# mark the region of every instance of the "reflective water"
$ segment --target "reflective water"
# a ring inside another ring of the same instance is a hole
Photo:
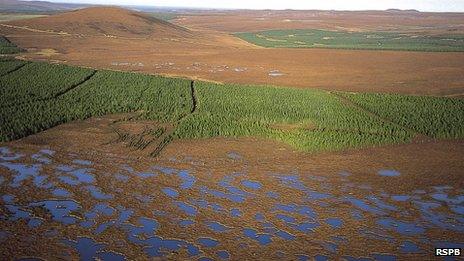
[[[3,147],[0,151],[1,221],[0,241],[17,235],[10,227],[19,226],[31,235],[56,238],[58,243],[71,248],[84,260],[126,260],[130,249],[141,249],[146,257],[175,257],[200,260],[237,259],[244,249],[253,249],[261,254],[278,258],[298,260],[327,260],[331,257],[342,256],[347,260],[375,259],[380,260],[393,260],[403,255],[423,255],[434,246],[463,246],[460,240],[446,240],[440,235],[464,233],[464,192],[462,188],[439,186],[391,195],[370,184],[351,182],[351,173],[342,171],[332,179],[311,173],[300,173],[294,170],[283,173],[267,172],[264,177],[248,172],[245,158],[236,152],[231,152],[225,156],[227,161],[244,166],[220,175],[215,169],[200,168],[178,169],[171,166],[155,165],[140,171],[126,164],[116,165],[110,160],[105,163],[80,159],[75,155],[64,155],[45,148],[31,153]],[[369,253],[356,256],[356,241],[378,242]],[[396,178],[400,173],[393,170],[375,170],[374,174]],[[398,251],[387,251],[377,246],[391,245]],[[190,161],[194,159],[175,159],[179,161]],[[315,248],[307,252],[308,244]],[[354,251],[345,254],[346,248]]]
[[[162,191],[167,195],[172,198],[177,198],[179,196],[179,192],[176,190],[172,188],[166,187],[167,188],[163,188]]]
[[[212,221],[210,222],[206,222],[206,225],[212,230],[216,232],[225,232],[229,230],[230,228],[218,222]]]
[[[278,70],[272,70],[267,74],[272,77],[277,77],[282,76],[285,74],[283,73],[282,73]]]
[[[399,172],[395,170],[379,170],[378,173],[380,176],[393,177],[395,177],[400,176],[400,172]]]
[[[200,238],[196,241],[199,241],[197,242],[203,246],[208,247],[215,247],[220,243],[216,240],[211,238]]]
[[[105,243],[96,243],[93,239],[85,237],[80,237],[75,240],[63,240],[63,243],[72,247],[76,249],[78,252],[81,260],[93,260],[97,259],[110,261],[111,260],[125,260],[125,257],[121,254],[110,251],[105,251]]]

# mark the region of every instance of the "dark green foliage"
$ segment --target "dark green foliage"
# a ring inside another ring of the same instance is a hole
[[[70,89],[83,82],[95,72],[93,70],[83,68],[37,62],[33,62],[28,64],[21,68],[0,78],[0,85],[2,93],[0,99],[1,107],[8,106],[15,104],[52,98]],[[20,64],[21,62],[16,62]]]
[[[22,51],[21,48],[17,47],[15,44],[11,43],[8,39],[3,36],[0,36],[0,54],[13,54],[18,53]]]
[[[75,88],[56,98],[40,101],[33,101],[29,99],[21,105],[4,107],[0,112],[0,139],[4,141],[20,138],[49,128],[70,121],[113,113],[141,111],[143,118],[162,121],[174,121],[190,111],[191,104],[189,90],[189,81],[185,80],[148,76],[140,74],[105,71],[99,71],[89,80]],[[21,103],[25,100],[13,98],[14,103]],[[32,76],[22,75],[27,78]]]
[[[150,76],[141,74],[109,71],[99,71],[88,81],[66,95],[67,100],[71,97],[78,97],[87,100],[85,104],[79,105],[81,110],[95,112],[101,115],[101,113],[110,113],[142,111],[142,118],[167,122],[176,120],[189,112],[191,105],[189,90],[189,81],[180,79]]]
[[[266,47],[297,48],[323,48],[348,49],[394,50],[413,51],[454,51],[459,52],[464,51],[464,35],[434,35],[434,36],[415,33],[377,32],[362,32],[332,31],[308,29],[303,29],[299,30],[274,30],[259,32],[253,32],[237,33],[236,36],[254,44]]]
[[[320,90],[306,90],[263,86],[223,85],[201,82],[195,82],[193,91],[189,80],[177,79],[114,71],[94,71],[89,69],[33,62],[15,71],[0,77],[1,98],[2,104],[0,114],[0,141],[17,139],[74,120],[115,113],[138,112],[138,118],[170,123],[174,128],[173,132],[162,127],[150,128],[135,134],[118,132],[119,140],[136,149],[158,146],[150,155],[157,156],[172,139],[255,136],[269,138],[284,142],[304,151],[337,150],[356,147],[365,147],[374,145],[407,142],[415,136],[414,131],[438,138],[464,138],[464,101],[456,99],[378,94],[358,94],[338,93],[367,110],[361,109],[336,95]],[[22,62],[3,61],[4,71],[10,70]]]
[[[156,139],[157,139],[163,135],[166,131],[166,129],[162,127],[161,127],[159,128],[158,128],[154,131],[151,132],[151,135]]]
[[[219,136],[232,137],[245,136],[259,136],[273,138],[284,141],[305,150],[338,149],[347,147],[408,141],[412,136],[409,132],[392,124],[383,122],[351,106],[345,105],[336,97],[326,92],[317,90],[302,90],[286,88],[228,85],[221,85],[197,82],[195,85],[198,102],[197,111],[183,120],[178,127],[175,133],[176,138],[205,138]]]
[[[155,18],[167,21],[172,20],[178,17],[178,15],[177,13],[167,12],[150,12],[149,15]]]
[[[2,60],[0,60],[0,76],[2,76],[8,74],[8,73],[17,69],[26,63],[24,61],[14,60],[9,60],[6,58]],[[3,92],[3,89],[2,90]]]
[[[382,117],[390,119],[394,122],[412,129],[417,132],[436,138],[464,138],[464,100],[460,99],[436,97],[411,96],[388,94],[343,94],[348,98],[362,107],[376,113]]]

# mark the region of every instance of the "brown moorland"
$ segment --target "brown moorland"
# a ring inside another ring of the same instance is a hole
[[[24,220],[13,222],[0,222],[0,226],[10,244],[1,244],[0,250],[9,257],[18,258],[26,256],[55,259],[76,259],[79,253],[63,239],[80,240],[89,238],[103,244],[104,250],[122,254],[130,260],[149,260],[151,243],[155,249],[160,239],[186,241],[200,247],[202,256],[215,256],[217,251],[225,249],[234,258],[247,260],[278,259],[280,251],[285,253],[285,259],[293,260],[299,255],[326,255],[333,259],[341,259],[345,256],[366,257],[376,253],[392,253],[400,259],[422,259],[433,255],[431,244],[419,236],[425,236],[433,242],[442,241],[458,242],[463,235],[457,230],[443,230],[427,223],[429,211],[437,216],[434,224],[453,224],[455,215],[447,206],[423,210],[415,204],[429,204],[433,196],[445,190],[453,198],[462,192],[462,181],[459,174],[464,166],[461,159],[464,152],[463,142],[435,141],[332,153],[308,154],[293,151],[290,147],[279,143],[254,138],[175,141],[157,158],[150,158],[118,141],[115,129],[121,127],[118,114],[60,125],[38,134],[10,143],[0,143],[2,156],[6,161],[0,167],[0,172],[6,181],[0,185],[5,194],[18,199],[10,209],[19,206],[41,222],[37,228],[29,229]],[[62,224],[59,216],[52,219],[44,207],[30,207],[29,202],[43,202],[52,198],[50,190],[37,188],[39,178],[71,194],[68,201],[61,201],[60,211],[67,213],[67,202],[77,205],[68,219],[80,221],[75,224]],[[23,180],[11,169],[22,165],[41,167],[40,175],[34,182]],[[258,215],[279,232],[265,246],[243,231],[258,231],[263,235],[269,235]],[[240,191],[246,191],[244,202],[235,202],[219,196],[228,186]],[[184,247],[177,251],[164,251],[166,259],[193,259]],[[403,253],[398,251],[405,241],[413,242],[425,251],[416,253]],[[91,178],[91,186],[64,182],[83,172],[83,177]],[[378,175],[378,171],[386,168],[399,171],[401,175],[392,178]],[[199,242],[200,237],[219,241],[218,246],[206,247]],[[293,213],[284,206],[309,206],[308,212]],[[206,225],[216,220],[227,232],[214,231]],[[185,202],[195,213],[190,215],[178,207],[179,202]],[[402,220],[400,227],[385,225],[385,220]],[[327,220],[344,220],[339,227],[332,227]],[[304,214],[318,213],[309,224]],[[247,181],[260,186],[257,190],[244,186]],[[412,197],[411,201],[394,201],[395,197]],[[193,222],[184,228],[178,224],[181,220]],[[156,220],[153,233],[148,229],[151,220]],[[299,228],[282,220],[290,220],[303,226]],[[143,122],[124,122],[129,125],[150,124]],[[185,183],[185,175],[193,178],[193,183]],[[302,186],[312,191],[308,195],[301,191]],[[326,246],[337,243],[335,252]],[[82,225],[91,222],[91,231]],[[99,254],[88,251],[79,254],[94,255]],[[169,196],[166,192],[175,190],[177,194]],[[102,213],[93,215],[99,205]],[[20,183],[19,189],[7,184]],[[337,237],[345,238],[342,242],[334,241]],[[406,232],[401,232],[402,226],[408,226]],[[141,234],[142,228],[152,233]],[[228,214],[238,210],[238,216]],[[67,173],[66,167],[75,170]],[[206,202],[207,207],[202,207],[201,202]],[[5,153],[5,148],[13,153]],[[385,242],[385,238],[394,240]]]
[[[251,17],[261,17],[261,12],[225,13],[220,15],[207,13],[182,16],[175,21],[175,25],[150,17],[144,14],[119,8],[105,7],[94,7],[47,17],[17,21],[0,24],[0,33],[5,35],[20,46],[29,50],[23,57],[27,59],[42,59],[71,64],[110,69],[179,76],[229,83],[265,84],[334,90],[401,93],[424,95],[449,95],[458,96],[464,94],[464,53],[446,53],[304,49],[277,49],[257,47],[230,35],[230,31],[238,30],[225,25],[215,28],[206,25],[217,24],[219,17],[223,17],[225,22],[235,16],[238,23],[250,30],[279,27],[279,23],[260,28],[254,26]],[[462,14],[430,14],[431,18],[411,19],[399,19],[398,26],[407,28],[412,24],[425,27],[434,23],[437,19],[441,21],[434,28],[443,28],[446,19],[450,18],[450,33],[455,33],[460,27],[458,21]],[[346,20],[352,21],[352,26],[367,23],[377,24],[375,17],[364,22],[365,13],[353,12]],[[397,15],[404,17],[402,13],[387,12],[393,21]],[[322,28],[320,24],[308,24],[307,28]],[[52,49],[56,51],[50,55],[44,55],[42,51]],[[325,23],[324,16],[320,16],[321,23]],[[327,25],[334,24],[328,17]],[[333,16],[345,17],[337,12]],[[295,17],[305,12],[295,12]],[[385,12],[373,12],[379,16]]]
[[[155,122],[123,120],[127,115],[110,115],[64,124],[20,140],[0,144],[0,186],[5,195],[0,214],[15,211],[32,216],[29,220],[23,218],[12,222],[0,222],[0,252],[12,258],[78,259],[77,244],[87,243],[90,248],[97,246],[108,255],[122,254],[129,259],[149,259],[144,253],[155,253],[162,239],[190,242],[202,250],[194,256],[216,257],[222,249],[233,259],[296,259],[302,256],[320,254],[335,259],[369,257],[376,253],[398,253],[397,259],[422,259],[432,257],[434,244],[442,241],[461,242],[462,232],[457,230],[460,206],[441,202],[443,195],[452,202],[462,194],[463,182],[462,177],[464,146],[463,140],[448,141],[420,140],[406,144],[314,154],[298,152],[281,143],[256,138],[188,140],[177,140],[169,144],[157,158],[147,157],[145,151],[138,151],[117,136],[119,129],[136,135]],[[225,29],[214,29],[186,24],[188,20],[177,19],[176,23],[189,29],[180,28],[135,12],[114,8],[92,8],[41,19],[19,21],[0,25],[0,32],[31,52],[20,55],[28,59],[39,59],[102,68],[186,76],[226,82],[260,83],[356,91],[378,91],[436,95],[464,93],[464,53],[433,53],[377,51],[267,49],[255,47],[227,34]],[[163,259],[193,259],[184,246],[178,251],[169,251]],[[244,202],[235,202],[223,196],[234,192],[234,188],[245,191]],[[258,234],[248,237],[246,231],[265,235],[272,232],[272,239],[265,247],[258,243]],[[421,253],[399,253],[405,242],[417,244]],[[308,205],[311,211],[293,213],[281,207]],[[68,213],[54,216],[44,202],[55,202],[59,213]],[[213,220],[224,226],[225,233],[214,231],[209,225]],[[200,238],[219,242],[217,247],[206,247],[199,242]],[[380,176],[382,170],[398,171],[398,176]],[[182,173],[194,178],[191,186],[180,177]],[[23,179],[18,169],[24,166],[30,175]],[[274,69],[284,74],[280,76],[269,76]],[[66,224],[59,219],[63,217],[76,223]],[[316,218],[306,218],[303,214],[316,213]],[[331,224],[329,220],[341,220],[341,225]],[[184,221],[193,222],[186,227],[179,226]],[[427,208],[430,202],[440,207]],[[94,240],[102,245],[94,244],[84,239]],[[273,226],[267,228],[261,219]],[[238,210],[239,216],[233,216],[234,210]],[[58,196],[67,191],[67,196]],[[400,230],[405,225],[406,233]]]
[[[331,30],[364,31],[396,31],[435,34],[460,33],[464,33],[464,26],[462,22],[464,18],[463,13],[428,13],[411,10],[364,11],[331,11],[309,10],[239,10],[237,11],[201,11],[188,13],[180,16],[174,21],[178,24],[194,28],[228,32],[248,32],[278,29],[306,29],[311,28]]]
[[[45,17],[41,17],[16,21],[12,24],[19,27],[26,27],[40,31],[47,31],[51,33],[61,33],[64,35],[71,35],[78,36],[83,35],[89,37],[89,36],[128,37],[152,37],[186,36],[190,35],[189,30],[150,16],[146,14],[119,8],[104,8],[96,7],[76,10]]]

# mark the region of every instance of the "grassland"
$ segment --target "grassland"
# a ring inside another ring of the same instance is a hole
[[[177,13],[165,12],[150,12],[149,15],[155,18],[167,21],[172,20],[178,17],[178,15]]]
[[[21,50],[22,49],[16,46],[16,45],[12,43],[6,38],[2,36],[0,36],[0,54],[12,54],[19,53]]]
[[[271,31],[237,33],[236,35],[242,39],[259,46],[277,48],[319,48],[344,49],[392,50],[415,51],[460,52],[464,51],[464,35],[454,35],[434,36],[408,33],[384,32],[357,32],[337,31],[315,30],[269,30]]]
[[[376,94],[356,94],[340,93],[336,95],[320,90],[306,90],[265,86],[223,85],[196,81],[192,87],[190,80],[177,79],[114,71],[95,71],[90,69],[34,62],[30,62],[22,67],[9,73],[14,67],[25,62],[0,61],[0,67],[7,74],[0,77],[1,99],[0,124],[0,141],[9,141],[42,131],[65,122],[113,113],[141,112],[140,118],[169,123],[174,127],[173,131],[165,134],[155,154],[173,139],[190,139],[218,137],[239,137],[250,136],[268,138],[284,142],[304,151],[322,151],[364,147],[375,145],[410,142],[417,133],[436,138],[462,138],[464,131],[463,119],[464,101],[458,99]],[[146,144],[139,144],[139,137],[128,137],[123,133],[120,137],[146,148]],[[354,103],[348,102],[339,96],[345,97]]]
[[[47,16],[48,15],[40,14],[36,14],[10,13],[0,13],[0,22],[10,21],[26,19],[41,17]]]

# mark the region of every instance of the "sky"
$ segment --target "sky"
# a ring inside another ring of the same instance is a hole
[[[332,10],[383,10],[392,8],[401,9],[415,9],[421,11],[452,12],[464,12],[464,0],[48,0],[52,2],[71,3],[113,4],[122,5],[168,6],[171,7],[187,7],[210,8],[245,9],[309,9]]]

